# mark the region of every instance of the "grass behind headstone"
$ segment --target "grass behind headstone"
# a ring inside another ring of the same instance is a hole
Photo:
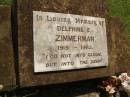
[[[0,0],[0,5],[10,5],[12,0]]]
[[[107,0],[109,12],[110,15],[113,16],[120,17],[122,21],[124,24],[126,34],[128,37],[129,45],[130,43],[130,0]]]

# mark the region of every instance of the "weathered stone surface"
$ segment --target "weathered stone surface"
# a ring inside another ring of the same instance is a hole
[[[105,0],[17,0],[17,5],[18,25],[18,29],[19,43],[18,48],[19,46],[19,69],[20,85],[24,87],[25,86],[31,86],[40,85],[53,84],[60,83],[69,82],[88,79],[113,75],[120,72],[128,71],[128,68],[130,68],[130,61],[129,63],[130,57],[130,50],[125,37],[123,33],[123,27],[121,22],[116,18],[111,18],[108,13],[107,10],[107,6]],[[68,71],[53,72],[47,73],[43,73],[35,74],[34,72],[33,51],[33,11],[57,12],[61,13],[65,13],[90,16],[102,17],[106,19],[107,37],[108,47],[109,61],[109,65],[108,67],[100,68],[87,69]]]
[[[108,56],[107,45],[106,30],[105,19],[103,18],[94,17],[77,15],[49,12],[33,11],[33,27],[34,55],[34,72],[43,72],[56,71],[77,69],[90,68],[107,66],[108,64]],[[68,21],[64,21],[59,21],[59,19],[67,19]],[[79,22],[82,20],[86,21],[90,21],[85,23],[83,23]],[[55,18],[56,20],[55,22],[54,20]],[[38,18],[42,17],[41,18],[41,19]],[[98,45],[101,44],[103,45]],[[53,17],[53,21],[52,20]]]
[[[0,6],[0,91],[3,90],[5,90],[13,86],[14,84],[15,86],[15,73],[14,66],[13,51],[12,37],[11,32],[11,9],[10,7]]]

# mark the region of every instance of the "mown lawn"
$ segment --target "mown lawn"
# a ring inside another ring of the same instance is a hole
[[[126,34],[128,37],[129,45],[130,43],[130,0],[107,0],[109,8],[109,12],[111,16],[113,16],[120,17],[122,21],[124,24]]]
[[[12,0],[0,0],[0,5],[10,5]]]

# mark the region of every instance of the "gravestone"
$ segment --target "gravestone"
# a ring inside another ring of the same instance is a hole
[[[53,71],[70,70],[75,69],[88,68],[106,66],[108,65],[107,44],[105,19],[101,18],[86,16],[82,16],[78,15],[68,14],[49,12],[33,11],[33,27],[34,55],[34,72],[46,72]],[[98,45],[101,44],[103,45]]]
[[[70,82],[95,78],[103,77],[113,75],[117,74],[116,73],[128,71],[128,67],[130,67],[129,59],[130,59],[129,51],[129,47],[126,39],[123,33],[123,26],[119,19],[115,18],[109,16],[107,8],[106,1],[104,0],[17,0],[16,5],[17,13],[16,11],[17,18],[18,28],[16,32],[18,35],[18,54],[19,62],[17,70],[17,73],[19,77],[20,86],[24,87],[29,86],[44,85],[60,83]],[[80,23],[76,23],[76,19],[79,20]],[[81,57],[75,57],[76,54]],[[67,61],[69,63],[63,63]]]
[[[13,48],[11,28],[11,9],[10,7],[0,6],[0,91],[4,91],[9,89],[15,85],[16,85],[15,80],[15,68],[13,54]]]

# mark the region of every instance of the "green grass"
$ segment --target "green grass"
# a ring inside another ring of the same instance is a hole
[[[0,5],[10,5],[12,0],[0,0]]]
[[[129,45],[130,43],[130,0],[107,0],[108,5],[109,9],[109,14],[112,16],[120,17],[124,25],[126,34],[128,37]]]

